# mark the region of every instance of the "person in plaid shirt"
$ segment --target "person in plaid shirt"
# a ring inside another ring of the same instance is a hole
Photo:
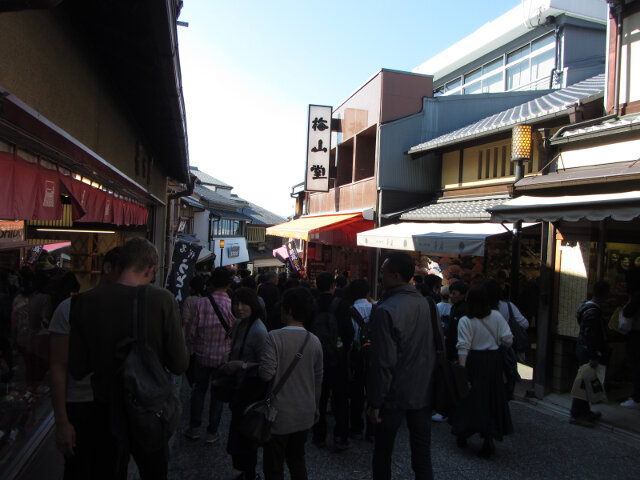
[[[211,381],[215,377],[217,369],[223,362],[230,349],[231,342],[227,330],[220,321],[209,297],[210,296],[217,305],[229,330],[235,319],[231,310],[231,301],[227,293],[227,289],[233,279],[228,270],[220,267],[215,269],[207,283],[207,294],[197,302],[195,319],[189,326],[188,340],[192,351],[196,358],[191,398],[190,427],[184,434],[189,438],[195,440],[201,438],[198,430],[200,426],[205,397]],[[210,396],[209,423],[207,431],[206,443],[215,443],[220,439],[217,432],[221,417],[223,406],[223,402],[216,398],[212,391]]]

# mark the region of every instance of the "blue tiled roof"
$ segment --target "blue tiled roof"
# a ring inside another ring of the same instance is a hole
[[[206,173],[201,171],[196,167],[190,166],[190,172],[195,175],[202,184],[223,187],[230,189],[233,188],[232,186]]]
[[[196,184],[194,187],[194,192],[201,197],[206,201],[215,204],[226,206],[230,206],[238,208],[246,204],[245,202],[241,202],[237,200],[230,198],[215,192],[201,185]]]
[[[400,220],[409,221],[469,221],[490,220],[491,216],[485,209],[502,204],[509,198],[505,195],[481,198],[483,197],[477,197],[465,199],[446,199],[440,198],[434,203],[414,209],[404,213],[400,216]]]
[[[564,114],[567,109],[579,102],[591,97],[595,98],[604,94],[605,82],[605,75],[601,74],[589,79],[584,80],[566,88],[558,90],[504,111],[485,118],[467,126],[412,147],[408,153],[413,154],[424,152],[456,143],[476,137],[491,135],[511,128],[515,125],[530,122],[547,116]]]

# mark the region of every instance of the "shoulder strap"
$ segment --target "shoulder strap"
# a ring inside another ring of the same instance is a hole
[[[288,368],[278,382],[273,388],[270,395],[275,396],[279,391],[282,387],[294,369],[299,361],[302,357],[310,336],[310,332],[307,332],[302,346],[291,363]]]
[[[498,347],[500,346],[500,342],[498,340],[496,336],[489,328],[484,322],[482,318],[481,320],[480,318],[478,319],[483,326],[490,334],[493,338],[496,345]]]
[[[509,314],[508,323],[510,327],[513,323],[514,318],[512,305],[510,301],[506,301],[508,308]]]
[[[221,324],[225,330],[227,336],[230,336],[230,327],[226,321],[212,295],[211,294],[207,294],[207,298],[208,298]]]
[[[148,286],[147,284],[137,286],[133,301],[133,320],[132,331],[134,340],[143,345],[146,343],[146,332],[145,328],[146,312],[146,294]]]
[[[350,305],[350,310],[351,316],[361,328],[364,323],[365,323],[364,319],[357,308],[356,309],[355,305]]]
[[[254,321],[251,321],[247,327],[247,328],[243,337],[242,343],[239,351],[238,358],[240,361],[242,358],[242,353],[243,353],[247,338],[251,329],[253,326],[256,320],[252,320]]]

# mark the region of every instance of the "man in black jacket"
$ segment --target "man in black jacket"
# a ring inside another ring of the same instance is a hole
[[[312,443],[321,448],[326,445],[326,413],[329,400],[331,398],[331,406],[335,419],[335,425],[333,435],[334,441],[333,446],[336,451],[344,450],[350,447],[349,439],[348,398],[348,347],[351,343],[353,334],[349,332],[350,328],[347,324],[349,320],[345,310],[345,302],[334,294],[335,286],[333,275],[328,272],[320,272],[316,277],[316,285],[319,291],[317,302],[317,312],[310,330],[321,340],[323,351],[323,378],[319,408],[319,420],[313,428]]]
[[[579,367],[588,363],[594,370],[600,363],[606,363],[606,352],[608,348],[606,342],[601,306],[608,299],[610,292],[609,284],[604,281],[599,281],[594,284],[592,298],[579,306],[576,315],[580,328],[576,349],[576,354]],[[594,427],[594,421],[600,418],[602,413],[591,411],[589,401],[573,398],[571,409],[571,423],[588,427]]]
[[[371,343],[370,364],[367,381],[368,390],[369,418],[376,425],[373,461],[373,480],[391,480],[391,459],[396,433],[405,416],[409,430],[412,464],[416,480],[433,479],[430,450],[430,437],[432,378],[436,360],[431,313],[428,302],[409,282],[414,272],[414,263],[412,258],[404,252],[397,252],[390,255],[382,265],[382,279],[384,294],[380,302],[374,306],[371,316]]]

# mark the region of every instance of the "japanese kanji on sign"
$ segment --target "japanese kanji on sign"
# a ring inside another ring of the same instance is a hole
[[[189,293],[189,283],[195,275],[196,262],[203,246],[178,240],[175,245],[173,253],[171,266],[165,287],[175,295],[177,301],[181,306],[184,299]]]
[[[332,106],[309,105],[308,128],[307,157],[305,179],[305,191],[329,191],[329,175],[331,140],[331,126]]]

